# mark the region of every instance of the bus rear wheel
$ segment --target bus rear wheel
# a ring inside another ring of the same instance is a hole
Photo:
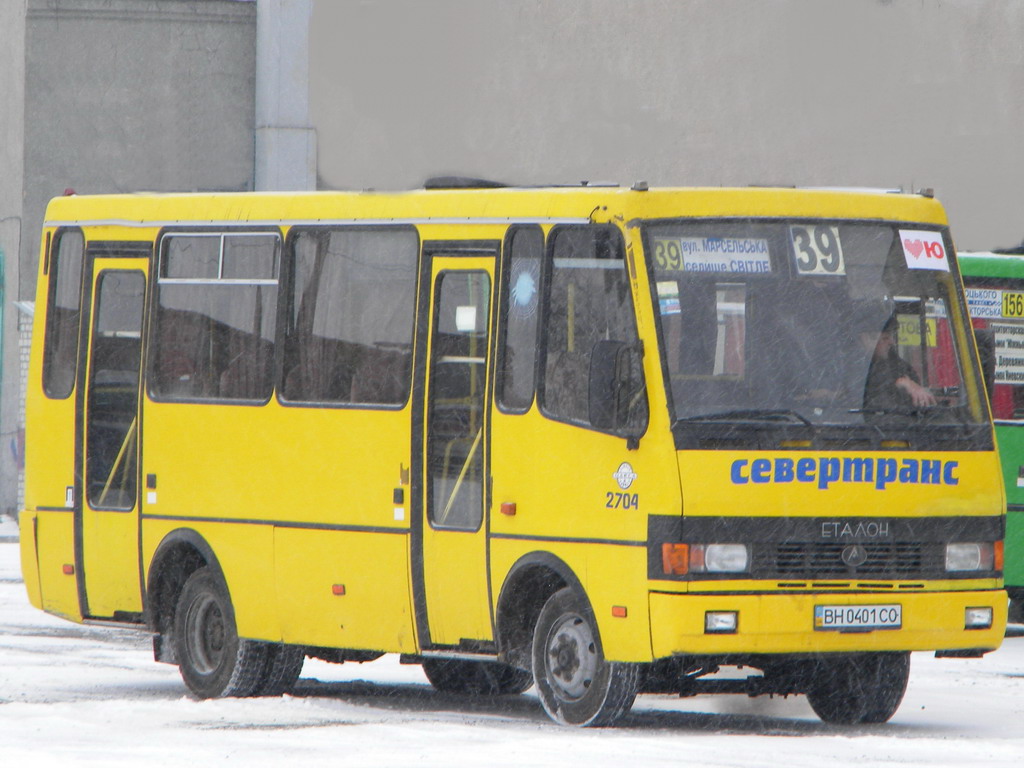
[[[534,634],[532,652],[534,681],[544,709],[552,719],[562,724],[582,726],[603,726],[612,724],[623,716],[631,707],[639,686],[639,668],[634,664],[608,662],[604,656],[596,624],[588,604],[570,588],[563,588],[550,597],[539,614]]]
[[[290,692],[299,678],[305,659],[305,647],[299,646],[270,643],[267,646],[267,657],[264,671],[252,695],[268,697],[278,696]]]
[[[238,638],[233,610],[227,590],[220,575],[210,567],[203,567],[192,574],[185,583],[178,602],[174,619],[176,652],[182,677],[188,688],[199,698],[239,697],[252,696],[265,679],[269,649],[267,644]]]
[[[435,689],[442,692],[481,696],[513,695],[525,692],[533,683],[533,678],[530,672],[497,662],[479,662],[456,659],[430,659],[423,662],[423,670],[428,680]]]
[[[808,701],[815,712],[824,722],[836,724],[882,723],[888,721],[896,712],[904,696],[909,678],[910,653],[876,653],[841,657],[833,659],[825,658],[815,662],[807,694]]]

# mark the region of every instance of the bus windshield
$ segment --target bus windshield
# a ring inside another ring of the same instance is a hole
[[[994,353],[992,357],[993,386],[990,399],[993,418],[998,422],[1024,422],[1024,289],[1024,280],[1019,277],[993,277],[963,274],[968,308],[974,327],[989,335]],[[1017,256],[988,255],[987,261],[1004,260],[1002,270],[1012,274]],[[970,257],[972,271],[979,268],[974,264],[986,264],[985,256],[980,256],[979,260]]]
[[[948,241],[942,230],[907,224],[844,221],[693,220],[649,223],[645,233],[656,289],[655,297],[664,365],[670,384],[670,403],[677,421],[780,423],[819,425],[959,425],[984,422],[985,412],[979,397],[967,395],[978,392],[974,358],[964,353],[966,329],[948,254]]]

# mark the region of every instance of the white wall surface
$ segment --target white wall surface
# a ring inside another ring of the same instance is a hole
[[[418,186],[430,174],[463,173],[519,183],[573,182],[585,179],[689,185],[787,184],[932,188],[947,207],[959,246],[972,250],[1011,246],[1024,240],[1024,129],[1024,3],[1019,0],[701,0],[378,0],[314,1],[310,43],[310,110],[317,133],[321,185],[342,188],[404,188]]]

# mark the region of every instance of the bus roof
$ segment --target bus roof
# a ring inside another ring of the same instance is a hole
[[[970,277],[1015,278],[1024,278],[1024,255],[1016,254],[1005,254],[990,252],[957,252],[957,259],[962,275]]]
[[[789,217],[894,220],[942,225],[948,223],[941,204],[925,194],[906,194],[883,191],[754,187],[745,188],[637,188],[580,186],[574,187],[438,189],[397,192],[264,192],[165,194],[69,195],[52,199],[47,209],[45,227],[81,224],[137,227],[178,226],[185,224],[297,224],[435,222],[478,220],[482,223],[529,221],[594,221],[707,217]]]

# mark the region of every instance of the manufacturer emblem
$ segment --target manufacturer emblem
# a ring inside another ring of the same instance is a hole
[[[612,476],[622,490],[628,489],[637,477],[631,466],[628,462],[624,462],[619,465],[617,470]]]
[[[849,567],[857,567],[865,563],[868,558],[867,550],[864,546],[857,544],[846,546],[842,551],[841,556],[842,561]]]

